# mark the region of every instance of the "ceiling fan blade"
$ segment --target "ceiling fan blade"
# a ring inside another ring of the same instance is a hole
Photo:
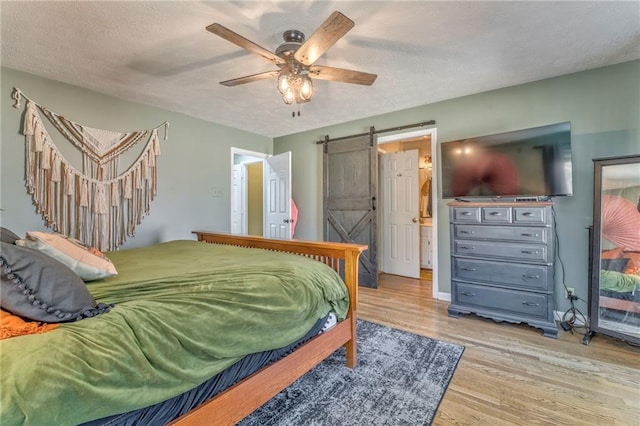
[[[335,81],[355,84],[368,85],[372,85],[376,79],[378,75],[369,73],[351,70],[332,67],[314,65],[309,68],[309,75],[311,78],[325,80]]]
[[[235,86],[265,79],[277,76],[280,72],[278,69],[273,71],[269,71],[251,75],[234,79],[223,81],[219,83],[225,86],[230,87]]]
[[[256,54],[275,64],[283,64],[285,61],[280,57],[238,34],[232,31],[220,24],[215,23],[206,27],[206,30],[248,51]]]
[[[296,52],[294,56],[296,60],[307,66],[312,64],[355,25],[353,21],[338,11],[334,11],[325,21],[302,45]]]

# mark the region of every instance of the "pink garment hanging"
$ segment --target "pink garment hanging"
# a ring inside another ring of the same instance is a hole
[[[298,210],[296,205],[292,198],[291,201],[291,221],[292,219],[291,226],[291,238],[295,237],[294,236],[295,228],[297,223],[298,217]]]

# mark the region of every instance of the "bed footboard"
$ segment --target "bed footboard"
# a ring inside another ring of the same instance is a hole
[[[364,245],[343,243],[269,239],[261,237],[224,234],[201,231],[193,231],[199,241],[210,243],[249,247],[296,254],[314,259],[326,264],[338,272],[343,272],[344,280],[348,290],[350,302],[347,318],[330,330],[316,337],[286,357],[266,367],[176,420],[171,425],[187,426],[200,425],[234,425],[325,359],[341,346],[346,348],[346,365],[352,368],[356,366],[357,360],[356,331],[356,315],[358,292],[358,260],[361,253],[368,248]]]

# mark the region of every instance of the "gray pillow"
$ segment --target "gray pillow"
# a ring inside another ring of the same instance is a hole
[[[0,292],[0,304],[3,309],[21,317],[32,320],[51,323],[72,321],[94,316],[109,310],[109,305],[97,304],[81,278],[73,272],[70,268],[56,260],[38,251],[2,242],[0,254],[1,281]]]
[[[5,243],[12,244],[16,241],[20,239],[20,237],[11,231],[3,227],[0,227],[0,240]]]
[[[611,271],[619,272],[623,272],[627,266],[629,259],[625,258],[618,258],[614,259],[601,259],[601,269]]]

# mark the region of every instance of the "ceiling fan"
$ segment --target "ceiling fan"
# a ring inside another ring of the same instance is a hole
[[[309,102],[313,93],[313,86],[312,79],[326,80],[365,85],[372,85],[378,75],[357,71],[313,64],[322,55],[354,26],[354,22],[340,12],[334,11],[325,21],[307,40],[301,31],[295,30],[288,30],[283,33],[284,42],[276,48],[274,53],[241,36],[218,23],[212,24],[206,27],[208,31],[250,52],[260,56],[276,65],[279,69],[255,74],[220,82],[220,84],[229,87],[261,80],[277,76],[277,86],[286,104]]]

